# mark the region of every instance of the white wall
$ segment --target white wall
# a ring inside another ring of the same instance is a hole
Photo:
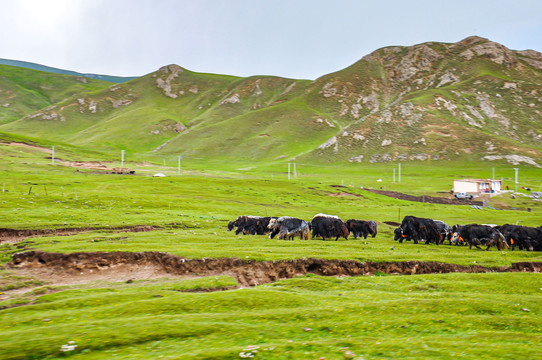
[[[466,182],[459,180],[454,180],[453,187],[453,189],[454,193],[461,192],[474,193],[478,193],[478,184],[473,182]]]

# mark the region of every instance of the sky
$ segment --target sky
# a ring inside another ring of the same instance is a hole
[[[408,46],[430,41],[453,43],[473,35],[484,37],[515,50],[531,49],[542,52],[542,1],[538,0],[356,0],[68,0],[0,0],[0,58],[26,61],[77,72],[125,76],[142,76],[169,64],[177,64],[191,71],[241,76],[272,75],[300,79],[313,79],[345,68],[377,49],[388,46]]]

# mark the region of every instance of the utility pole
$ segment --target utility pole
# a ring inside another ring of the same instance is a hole
[[[125,150],[121,150],[121,168],[125,167],[124,166],[124,160]]]
[[[398,181],[400,185],[401,182],[401,163],[399,163],[398,166]]]
[[[296,163],[292,164],[294,165],[294,179],[298,178],[297,177],[296,167]]]
[[[54,165],[55,161],[55,146],[52,146],[52,165]]]

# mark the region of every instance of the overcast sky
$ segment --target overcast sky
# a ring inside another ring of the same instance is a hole
[[[472,35],[483,36],[515,50],[533,49],[542,52],[542,1],[536,0],[367,0],[163,0],[0,0],[0,58],[28,61],[73,71],[123,76],[140,76],[154,71],[163,65],[176,64],[193,71],[243,76],[258,75],[273,75],[295,78],[312,79],[345,68],[376,49],[393,45],[412,45],[429,41],[456,42]]]

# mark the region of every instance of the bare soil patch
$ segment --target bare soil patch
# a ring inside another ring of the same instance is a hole
[[[55,162],[68,167],[73,167],[94,170],[102,170],[107,169],[107,165],[104,164],[104,162],[98,161],[64,161],[56,158]]]
[[[15,142],[12,142],[7,144],[7,145],[12,146],[16,146],[30,148],[36,149],[47,153],[52,153],[52,149],[43,147],[37,145],[33,145],[24,143]]]
[[[116,228],[104,227],[95,227],[75,228],[53,229],[18,229],[0,228],[0,243],[4,242],[7,243],[17,243],[31,237],[46,236],[68,236],[83,232],[102,230],[106,230],[116,232],[145,232],[159,229],[159,227],[144,225],[137,225],[133,226],[129,226]]]
[[[336,193],[332,193],[328,194],[329,196],[336,197],[363,197],[362,195],[358,194],[351,193],[346,191],[341,191],[343,192]],[[330,187],[335,188],[341,188],[346,189],[349,188],[343,185],[330,185]]]
[[[381,190],[371,189],[363,189],[365,190],[374,193],[391,197],[398,199],[410,201],[439,204],[458,205],[475,205],[482,206],[484,202],[471,200],[450,198],[436,197],[426,195],[418,196],[410,195],[392,191]]]
[[[323,276],[349,276],[372,275],[376,273],[405,275],[462,272],[469,273],[508,272],[542,272],[542,263],[532,262],[515,263],[510,266],[496,267],[487,267],[476,265],[467,266],[434,262],[411,261],[401,262],[360,262],[352,260],[297,259],[291,260],[269,261],[242,260],[235,258],[207,259],[188,259],[160,252],[111,252],[107,253],[95,252],[83,252],[67,254],[31,251],[12,255],[14,260],[5,266],[19,273],[56,284],[69,284],[90,282],[98,280],[112,280],[117,281],[169,276],[182,277],[229,275],[235,277],[241,287],[249,287],[312,273]]]
[[[342,192],[338,193],[333,193],[329,194],[329,196],[336,197],[362,197],[362,196],[358,194],[354,194],[345,192]]]

